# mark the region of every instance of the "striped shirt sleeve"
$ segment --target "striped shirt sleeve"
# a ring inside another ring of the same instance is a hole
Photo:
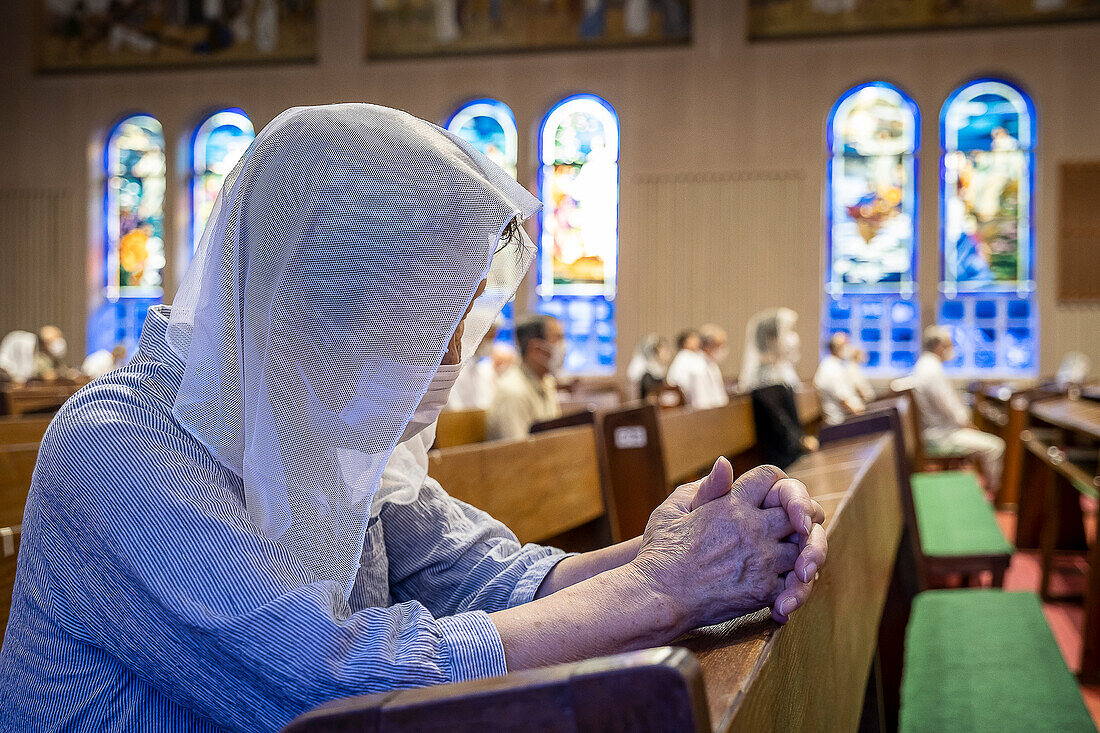
[[[314,580],[288,551],[259,532],[243,509],[238,490],[205,452],[181,435],[164,414],[131,403],[91,401],[77,418],[50,431],[37,476],[49,610],[64,630],[81,642],[102,650],[173,702],[233,731],[276,730],[295,716],[329,699],[505,673],[503,647],[486,610],[524,600],[549,554],[538,550],[503,550],[496,571],[472,558],[480,546],[497,551],[482,533],[471,532],[469,568],[486,568],[486,582],[465,587],[442,572],[420,589],[450,589],[447,600],[429,601],[438,613],[411,597],[390,607],[368,608],[353,613],[335,583]],[[462,516],[466,510],[447,506],[446,512]]]

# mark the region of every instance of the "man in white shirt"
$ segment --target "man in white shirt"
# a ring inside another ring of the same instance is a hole
[[[517,322],[515,334],[521,361],[499,377],[487,417],[487,435],[490,440],[519,439],[528,435],[530,426],[535,422],[559,417],[561,413],[554,374],[560,371],[564,362],[566,344],[564,330],[557,319],[546,315],[534,315]]]
[[[813,381],[821,399],[823,419],[827,424],[834,425],[843,422],[847,416],[865,412],[865,405],[859,395],[846,359],[848,347],[847,334],[837,332],[831,337],[828,344],[829,353],[821,361]]]
[[[975,429],[971,422],[969,412],[950,383],[943,368],[943,363],[953,358],[954,347],[949,330],[939,326],[930,326],[924,331],[923,353],[915,365],[911,380],[915,398],[920,411],[924,441],[931,448],[947,451],[964,451],[978,457],[982,474],[989,490],[996,491],[999,487],[1001,460],[1005,447],[1003,439]]]
[[[684,395],[686,405],[696,409],[705,409],[722,406],[728,403],[728,397],[718,362],[726,357],[726,334],[720,327],[709,324],[697,331],[686,331],[677,338],[680,349],[669,368],[666,379],[668,383],[679,388]]]
[[[857,394],[865,404],[872,402],[877,398],[876,392],[864,374],[863,367],[867,359],[866,353],[862,350],[849,344],[845,358],[847,369]]]

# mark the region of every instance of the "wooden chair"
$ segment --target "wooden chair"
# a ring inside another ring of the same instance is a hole
[[[908,395],[902,395],[890,406],[854,417],[839,425],[823,427],[820,439],[823,445],[843,439],[882,432],[892,432],[898,447],[898,482],[908,535],[921,589],[937,587],[949,576],[960,575],[967,584],[971,575],[987,571],[991,573],[993,586],[1001,586],[1014,549],[1003,537],[992,509],[972,474],[946,471],[915,475],[910,469],[910,457],[919,441],[912,436],[912,423],[907,414],[912,401]]]
[[[663,647],[544,668],[493,678],[425,688],[348,698],[323,705],[293,720],[282,733],[397,733],[446,730],[455,733],[551,731],[636,731],[640,733],[708,733],[711,729],[699,664],[690,653],[682,649]]]
[[[516,441],[495,441],[431,451],[429,455],[429,473],[453,496],[485,511],[504,523],[524,542],[557,543],[575,549],[593,549],[608,544],[611,536],[601,482],[595,430],[591,424],[548,431]]]
[[[457,446],[483,442],[487,440],[487,412],[480,409],[468,409],[466,410],[445,410],[441,412],[437,420],[435,442],[433,447],[441,449]]]
[[[21,530],[20,524],[10,527],[0,526],[0,645],[2,645],[11,605],[17,566],[17,559]]]

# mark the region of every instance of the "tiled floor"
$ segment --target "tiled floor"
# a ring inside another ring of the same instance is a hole
[[[1045,615],[1069,668],[1076,672],[1080,658],[1084,612],[1080,602],[1043,603]],[[1038,591],[1041,576],[1039,556],[1036,551],[1017,551],[1006,574],[1004,587],[1008,590],[1023,590]],[[1057,595],[1068,593],[1077,595],[1083,593],[1086,567],[1083,558],[1067,557],[1059,561],[1056,572],[1052,577],[1051,592]],[[1082,695],[1095,723],[1100,727],[1100,685],[1081,685]],[[1009,538],[1015,537],[1015,514],[1011,512],[998,512],[998,519],[1002,529]]]

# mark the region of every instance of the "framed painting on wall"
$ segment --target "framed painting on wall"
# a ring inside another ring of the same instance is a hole
[[[366,5],[367,58],[377,59],[545,50],[598,48],[689,43],[691,36],[691,0],[364,0]]]
[[[37,0],[38,20],[36,31],[37,70],[41,72],[64,72],[115,69],[138,69],[242,63],[312,61],[316,54],[315,0]]]
[[[1100,20],[1100,0],[874,0],[748,0],[748,34],[750,41],[800,37],[860,34],[896,31],[932,30],[1088,20]]]

